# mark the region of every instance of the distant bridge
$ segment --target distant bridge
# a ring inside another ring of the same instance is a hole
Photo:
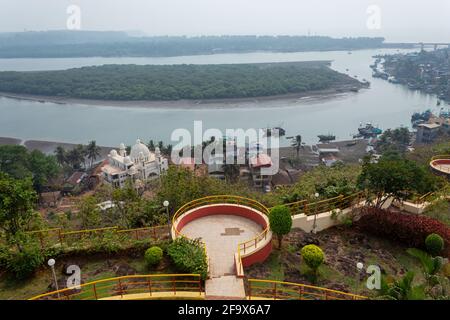
[[[417,42],[413,43],[397,43],[395,44],[402,45],[412,45],[417,47],[421,47],[421,50],[424,50],[425,47],[428,46],[426,47],[434,46],[434,50],[436,50],[439,48],[437,47],[442,47],[447,46],[450,50],[450,43],[448,42]]]
[[[450,50],[450,43],[437,43],[435,42],[431,43],[427,43],[421,42],[417,44],[421,47],[421,50],[424,50],[425,46],[434,46],[434,50],[436,50],[441,46],[447,46]]]

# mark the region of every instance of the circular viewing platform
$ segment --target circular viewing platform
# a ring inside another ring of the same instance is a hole
[[[433,157],[432,161],[430,162],[430,166],[433,170],[435,173],[446,176],[450,179],[450,155],[445,155],[443,156],[439,156]]]
[[[269,226],[268,209],[257,201],[235,196],[213,196],[192,201],[179,209],[173,218],[172,229],[172,238],[183,236],[192,239],[200,238],[205,245],[209,261],[209,277],[217,277],[239,274],[243,268],[264,260],[269,256],[272,249],[271,241],[272,237]]]

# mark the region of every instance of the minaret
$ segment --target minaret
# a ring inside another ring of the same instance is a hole
[[[161,152],[159,147],[156,147],[155,150],[155,156],[157,163],[158,167],[159,175],[161,175]]]
[[[147,177],[146,178],[145,165],[145,161],[143,152],[139,152],[139,160],[141,165],[142,171],[142,178],[144,181]]]
[[[119,152],[120,156],[125,157],[126,155],[126,148],[124,144],[125,143],[121,143],[119,146]]]

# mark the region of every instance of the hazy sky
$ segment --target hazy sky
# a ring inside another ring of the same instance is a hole
[[[66,10],[69,5],[78,5],[81,10],[81,30],[125,30],[142,31],[149,35],[180,35],[265,34],[269,35],[284,34],[298,35],[313,34],[336,36],[384,36],[390,41],[450,41],[450,0],[227,0],[0,0],[0,31],[11,31],[65,29],[68,16]],[[380,10],[380,29],[368,29],[367,24],[369,17],[367,10],[370,5],[376,5]]]

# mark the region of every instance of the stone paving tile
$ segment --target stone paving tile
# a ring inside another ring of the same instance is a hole
[[[205,286],[205,290],[207,299],[214,299],[214,297],[226,297],[230,298],[243,299],[246,297],[245,292],[243,279],[238,278],[235,276],[224,276],[217,278],[213,278],[206,281]]]

